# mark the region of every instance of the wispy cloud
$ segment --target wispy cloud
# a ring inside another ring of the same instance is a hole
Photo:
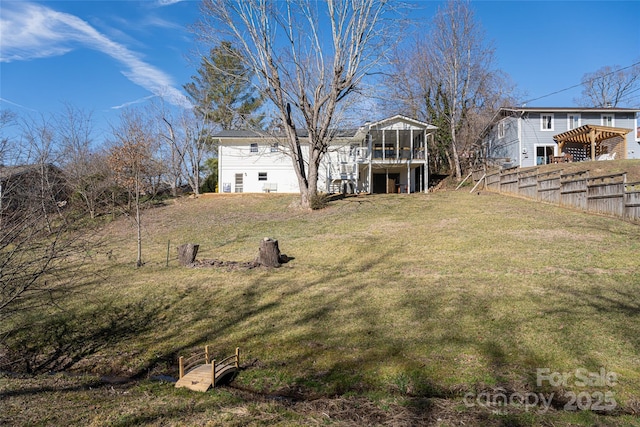
[[[157,0],[157,4],[160,6],[167,6],[182,2],[187,0]]]
[[[143,22],[144,25],[151,27],[162,28],[172,30],[183,31],[184,27],[180,25],[170,21],[157,17],[158,16],[149,15]]]
[[[156,95],[150,95],[136,100],[124,103],[123,104],[111,107],[111,109],[115,109],[116,110],[126,108],[132,105],[143,103],[147,101],[156,97],[158,96]]]
[[[0,105],[3,103],[9,104],[20,108],[35,112],[36,110],[33,109],[20,104],[16,103],[4,98],[0,97]]]
[[[5,2],[2,7],[3,11],[0,21],[0,62],[22,61],[61,55],[81,47],[97,50],[111,57],[124,65],[123,74],[132,82],[148,90],[155,95],[163,97],[172,104],[188,108],[191,102],[173,85],[172,78],[161,70],[142,60],[140,54],[110,39],[98,31],[85,21],[73,15],[56,11],[41,5],[25,2]]]

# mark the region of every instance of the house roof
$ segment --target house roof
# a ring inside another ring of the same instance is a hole
[[[357,136],[359,132],[365,132],[372,128],[396,122],[403,122],[421,128],[434,130],[438,128],[427,123],[401,115],[396,115],[391,117],[377,121],[373,123],[366,123],[361,128],[334,129],[334,138],[352,138]],[[255,138],[276,139],[282,139],[286,137],[285,133],[281,131],[233,130],[223,130],[213,135],[214,138],[225,139],[232,139],[243,140]],[[297,135],[301,138],[305,138],[309,136],[308,130],[303,128],[296,129]]]
[[[213,135],[214,138],[227,139],[240,139],[263,138],[267,138],[281,139],[286,137],[285,133],[281,131],[265,131],[243,130],[224,130]],[[335,130],[334,137],[340,137],[344,138],[348,137],[352,137],[356,135],[359,129],[340,129]],[[296,129],[297,137],[304,138],[309,136],[308,129]]]
[[[39,171],[41,166],[40,164],[26,164],[28,165],[6,166],[0,166],[0,180],[5,180],[5,179],[17,176],[27,172],[34,171],[34,170]],[[45,166],[50,169],[60,170],[52,164],[46,164]]]
[[[601,112],[640,112],[640,109],[611,107],[501,107],[500,110],[503,111],[532,112]]]
[[[251,138],[255,137],[257,138],[264,137],[265,135],[256,131],[248,130],[223,130],[213,135],[213,137],[218,138]]]
[[[413,125],[417,127],[428,129],[437,129],[437,127],[425,122],[410,118],[406,116],[398,114],[394,116],[387,118],[368,124],[369,128],[377,127],[378,126],[382,126],[386,124],[401,121]]]

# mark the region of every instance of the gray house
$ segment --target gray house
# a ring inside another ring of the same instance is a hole
[[[576,108],[509,107],[500,109],[481,135],[477,143],[480,154],[490,165],[527,167],[561,161],[572,161],[640,158],[640,129],[638,125],[638,109],[616,108]]]

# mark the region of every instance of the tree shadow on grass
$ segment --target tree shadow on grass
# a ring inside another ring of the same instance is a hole
[[[372,288],[366,276],[358,277],[356,273],[380,268],[392,252],[380,251],[355,266],[324,272],[297,284],[295,277],[283,275],[280,270],[251,272],[248,284],[236,287],[226,285],[220,290],[224,295],[211,295],[211,289],[194,289],[177,292],[163,300],[113,301],[87,313],[67,313],[44,320],[34,319],[34,331],[16,330],[16,348],[28,348],[29,344],[39,340],[41,353],[26,370],[37,372],[74,368],[88,357],[112,345],[138,339],[165,327],[158,340],[181,343],[144,360],[131,374],[132,378],[142,378],[159,367],[170,366],[177,370],[177,356],[213,343],[231,344],[230,334],[239,346],[251,344],[251,356],[265,360],[256,369],[262,383],[249,384],[247,388],[262,397],[277,396],[296,402],[312,402],[325,398],[339,398],[377,393],[402,398],[415,419],[427,419],[434,413],[434,399],[461,398],[467,390],[489,386],[480,382],[463,384],[463,388],[445,386],[416,360],[415,353],[408,358],[403,355],[406,338],[398,335],[380,307],[370,301],[380,289]],[[459,299],[443,314],[443,302],[437,292],[420,296],[408,292],[391,308],[405,310],[410,321],[420,325],[438,316],[443,334],[428,338],[425,347],[431,343],[438,348],[471,348],[486,361],[487,376],[498,380],[497,386],[509,387],[508,374],[521,367],[523,372],[514,372],[530,384],[535,384],[535,373],[525,372],[533,366],[544,367],[548,362],[535,350],[518,346],[519,322],[536,322],[536,314],[494,324],[484,307],[491,307],[492,295],[471,300]],[[613,306],[629,315],[637,315],[636,300],[623,293],[619,297],[607,296],[609,302],[594,294],[587,299],[599,310],[605,312]],[[478,312],[477,320],[498,329],[484,338],[451,328],[459,318]],[[181,411],[159,409],[139,416],[130,415],[123,422],[151,422],[155,420],[179,419]],[[184,310],[187,306],[190,315],[179,324],[166,325],[160,320],[165,309]],[[281,361],[270,355],[263,356],[273,344],[289,349]],[[343,320],[354,324],[338,337],[331,327]],[[378,374],[390,361],[396,366],[390,374]],[[508,353],[514,348],[521,352],[516,359]],[[182,327],[196,324],[195,328],[186,333]],[[39,331],[48,325],[52,325],[51,331]],[[433,283],[435,289],[447,284]],[[316,359],[321,359],[322,367],[315,364]]]
[[[257,277],[249,291],[243,292],[243,298],[234,308],[234,315],[225,319],[216,331],[206,332],[193,340],[199,344],[223,339],[227,332],[241,336],[239,340],[269,347],[275,345],[291,349],[284,360],[267,360],[259,366],[264,375],[254,383],[249,381],[249,389],[262,395],[270,395],[297,402],[309,402],[326,397],[337,398],[341,396],[363,395],[372,392],[394,388],[407,399],[414,401],[414,406],[421,411],[420,418],[428,415],[430,404],[424,399],[449,397],[452,392],[437,385],[426,373],[413,368],[405,374],[406,380],[401,375],[381,381],[371,377],[371,370],[384,369],[388,361],[402,356],[404,338],[395,336],[393,329],[385,329],[385,312],[368,303],[371,290],[368,280],[354,280],[353,271],[346,269],[327,272],[299,286],[285,287],[276,299],[267,303],[260,301],[261,286],[276,286],[276,279],[265,283]],[[366,271],[383,265],[392,253],[380,250],[377,257],[364,260],[355,270]],[[352,331],[337,337],[330,325],[340,325],[341,318],[354,323]],[[257,336],[255,332],[243,332],[238,324],[260,323],[265,325]],[[314,367],[317,358],[323,359],[320,366]],[[254,349],[252,355],[260,355],[261,349]],[[284,373],[285,378],[278,378],[278,372]],[[300,367],[309,367],[305,374]],[[330,363],[326,363],[327,353]]]
[[[569,319],[576,319],[566,326],[567,334],[577,341],[570,343],[575,346],[584,346],[583,352],[590,350],[582,341],[582,333],[587,331],[582,319],[598,322],[607,336],[600,336],[602,340],[616,339],[624,343],[630,343],[636,351],[640,351],[640,295],[636,292],[632,292],[629,284],[617,284],[613,286],[594,286],[587,289],[579,289],[560,287],[555,291],[563,298],[564,303],[560,306],[550,306],[544,310],[544,315],[548,316],[560,314]],[[604,364],[603,360],[593,360],[594,366]],[[594,336],[591,331],[589,337]]]
[[[66,385],[49,385],[34,387],[24,387],[14,390],[9,390],[0,392],[0,398],[12,398],[21,396],[55,392],[72,392],[93,389],[110,386],[101,381],[97,378],[89,378],[78,381],[74,381],[72,384]]]
[[[93,308],[82,311],[76,310],[50,312],[44,315],[32,312],[23,318],[19,326],[7,331],[5,335],[3,356],[0,362],[4,366],[10,366],[11,371],[32,374],[61,371],[75,368],[88,357],[94,355],[103,349],[146,332],[154,328],[153,321],[161,307],[147,305],[142,301],[124,304],[113,301],[103,303]],[[84,369],[92,372],[92,366],[84,365]]]

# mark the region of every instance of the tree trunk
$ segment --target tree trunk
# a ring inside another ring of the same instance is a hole
[[[312,203],[318,193],[317,185],[318,181],[318,170],[321,158],[320,154],[316,153],[310,148],[308,167],[304,179],[299,179],[301,202],[301,207],[305,209],[312,209]]]
[[[260,242],[259,254],[256,262],[261,265],[268,267],[278,267],[281,265],[280,260],[280,252],[277,240],[266,237]]]
[[[193,190],[196,197],[200,195],[200,185],[201,187],[200,178],[200,168],[198,162],[196,162],[196,164],[194,168],[194,186]]]
[[[140,268],[143,264],[142,259],[142,239],[141,228],[140,207],[140,203],[139,186],[138,179],[136,176],[136,191],[135,200],[136,214],[137,236],[137,257],[136,266]]]
[[[451,124],[451,132],[452,140],[451,145],[452,149],[453,159],[455,170],[455,174],[457,182],[460,182],[462,179],[462,175],[459,156],[456,144],[457,142],[457,137],[456,132],[455,125]]]
[[[195,261],[199,247],[199,245],[190,243],[188,244],[184,244],[177,247],[178,259],[181,265],[186,266],[191,264]]]

